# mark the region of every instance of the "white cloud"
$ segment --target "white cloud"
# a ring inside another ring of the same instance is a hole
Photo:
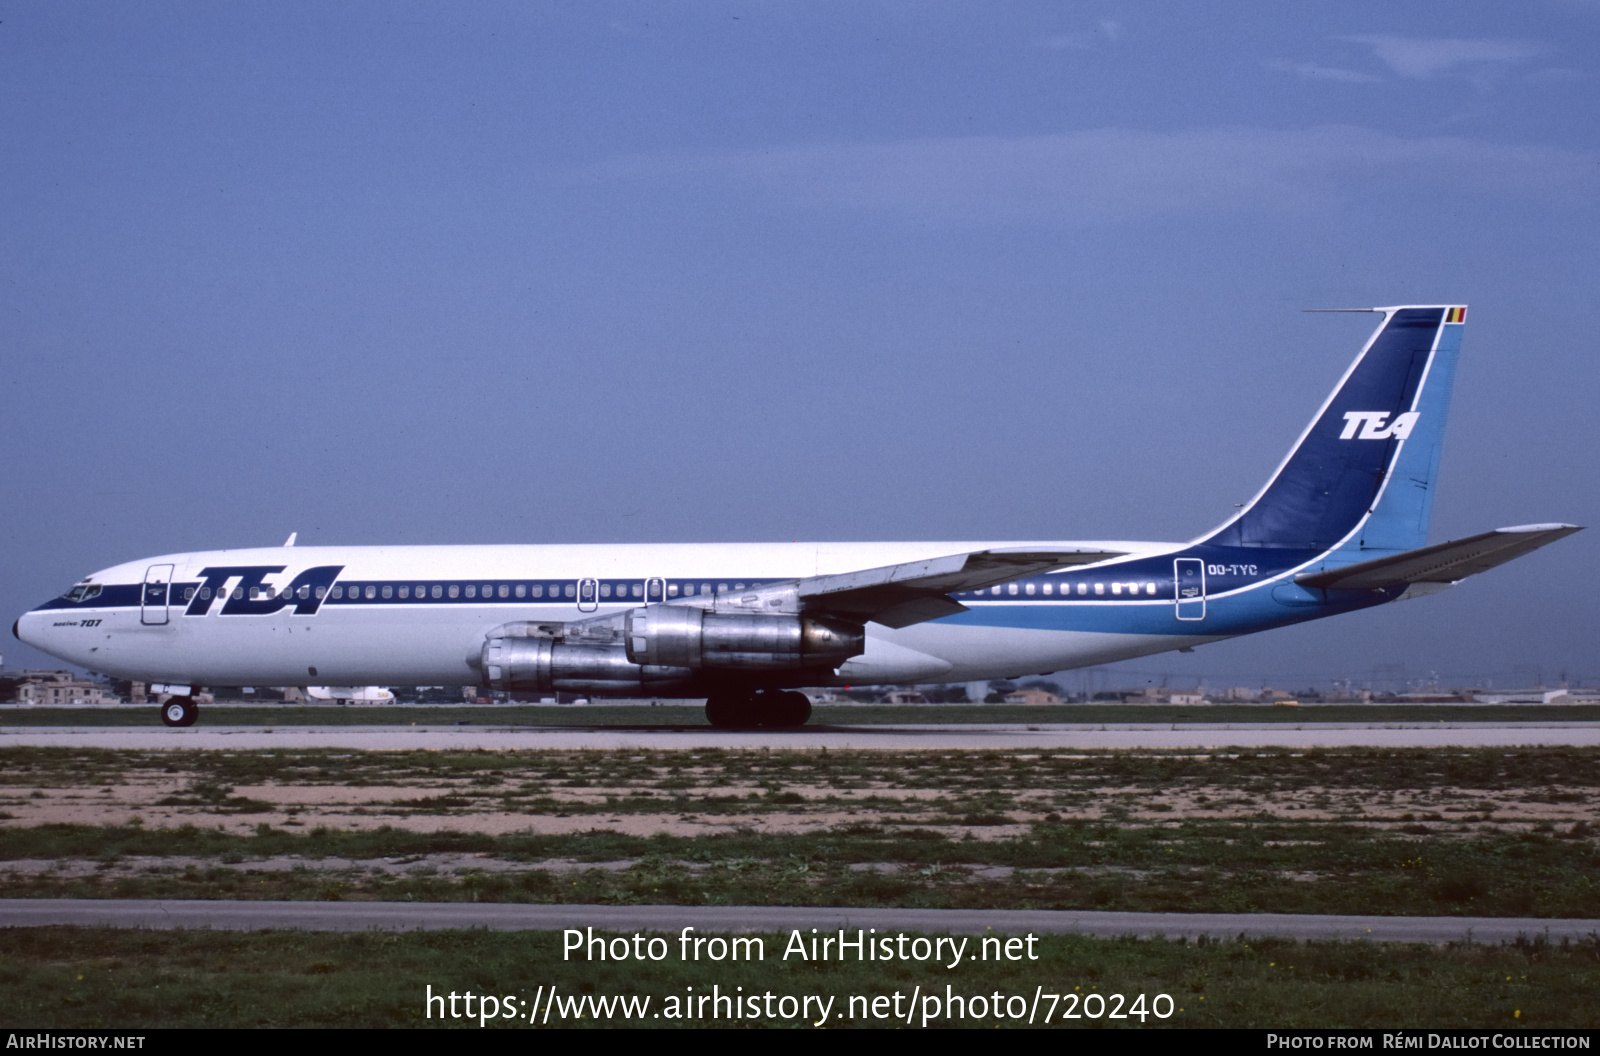
[[[1400,76],[1416,79],[1425,79],[1454,71],[1459,67],[1478,68],[1516,63],[1541,56],[1548,50],[1534,43],[1523,41],[1457,39],[1426,39],[1374,34],[1345,36],[1339,39],[1370,46],[1378,58]]]
[[[1266,63],[1266,68],[1275,72],[1291,73],[1305,79],[1338,81],[1348,83],[1373,83],[1380,82],[1384,79],[1372,74],[1339,68],[1323,66],[1313,62],[1293,62],[1286,60],[1273,60]]]
[[[891,212],[950,222],[1039,221],[1087,224],[1196,212],[1303,213],[1390,193],[1489,194],[1568,202],[1593,198],[1600,180],[1600,160],[1595,155],[1547,147],[1500,144],[1454,137],[1412,139],[1354,126],[1321,126],[1296,131],[1230,127],[1169,132],[1105,129],[1022,137],[990,136],[919,140],[882,144],[797,146],[695,159],[652,157],[626,159],[604,166],[604,175],[652,179],[684,179],[765,194],[800,206]]]

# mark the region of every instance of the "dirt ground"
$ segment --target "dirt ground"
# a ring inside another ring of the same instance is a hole
[[[1220,786],[1102,786],[1090,792],[1018,788],[999,794],[902,787],[875,781],[862,788],[841,788],[827,781],[786,783],[777,797],[769,785],[735,782],[712,784],[709,776],[662,766],[612,784],[579,788],[485,787],[471,778],[364,785],[267,783],[216,788],[205,773],[133,771],[114,784],[89,787],[54,783],[0,787],[0,830],[59,823],[100,826],[135,823],[150,828],[200,827],[248,835],[263,824],[288,829],[370,830],[385,826],[419,832],[535,833],[551,835],[606,830],[628,835],[694,836],[753,829],[773,833],[805,833],[849,825],[914,825],[956,835],[998,840],[1026,833],[1033,822],[1073,818],[1149,824],[1185,820],[1264,819],[1356,822],[1385,829],[1423,822],[1450,822],[1514,830],[1583,820],[1594,816],[1583,790],[1438,788],[1374,791],[1311,787],[1257,794]],[[660,784],[692,784],[662,792]]]

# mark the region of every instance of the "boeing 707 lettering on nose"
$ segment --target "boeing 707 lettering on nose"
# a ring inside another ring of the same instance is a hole
[[[1081,667],[1194,646],[1430,593],[1580,530],[1564,523],[1503,528],[1444,544],[1425,546],[1438,463],[1466,308],[1446,305],[1384,307],[1379,327],[1265,487],[1227,523],[1189,543],[1043,542],[296,547],[176,554],[139,560],[97,572],[17,620],[16,637],[61,659],[111,675],[158,684],[167,725],[195,722],[194,692],[206,685],[339,686],[473,685],[516,693],[705,698],[708,718],[716,726],[802,724],[811,710],[799,687],[968,681]]]

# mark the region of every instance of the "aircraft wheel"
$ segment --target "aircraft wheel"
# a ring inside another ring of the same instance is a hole
[[[708,698],[705,707],[707,720],[714,728],[730,728],[745,724],[750,707],[748,698],[741,693],[712,693]]]
[[[173,696],[161,705],[162,722],[169,727],[190,727],[196,722],[198,715],[198,708],[191,696]]]
[[[766,694],[767,708],[763,717],[763,725],[778,727],[791,727],[804,725],[809,719],[811,714],[811,705],[809,699],[800,691],[785,691]]]

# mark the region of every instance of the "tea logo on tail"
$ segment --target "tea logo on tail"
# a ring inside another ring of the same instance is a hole
[[[1340,435],[1340,440],[1357,439],[1367,440],[1376,439],[1407,439],[1420,416],[1420,412],[1407,412],[1396,415],[1392,422],[1387,421],[1388,413],[1379,411],[1351,411],[1344,414],[1345,426]]]

